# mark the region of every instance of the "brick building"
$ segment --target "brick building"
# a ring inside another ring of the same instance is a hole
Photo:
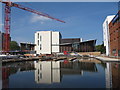
[[[120,10],[112,20],[109,25],[110,39],[110,56],[120,56],[120,17],[119,19],[120,15]]]

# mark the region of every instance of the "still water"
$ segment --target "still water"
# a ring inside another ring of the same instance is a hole
[[[103,62],[96,60],[92,59],[94,60],[85,59],[87,60],[78,60],[70,62],[66,61],[68,60],[58,61],[34,61],[24,62],[14,63],[4,64],[2,67],[2,88],[120,88],[120,84],[119,86],[120,80],[120,63],[112,62],[103,63]]]

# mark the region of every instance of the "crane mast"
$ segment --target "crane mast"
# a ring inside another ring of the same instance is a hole
[[[10,37],[9,39],[10,35],[10,19],[11,21],[10,17],[11,11],[11,7],[16,7],[20,9],[25,10],[32,13],[46,17],[60,22],[65,23],[65,22],[59,19],[52,17],[47,14],[37,11],[27,7],[22,6],[22,5],[7,1],[4,1],[0,0],[0,2],[4,3],[5,5],[5,16],[4,20],[5,18],[4,22],[4,26],[5,34],[4,35],[5,39],[4,37],[3,50],[5,52],[9,52],[10,48]]]
[[[5,6],[5,15],[4,20],[5,18],[4,23],[4,31],[5,29],[4,37],[3,50],[4,51],[8,52],[10,49],[10,37],[9,39],[10,35],[10,20],[11,8],[8,4],[8,2]]]

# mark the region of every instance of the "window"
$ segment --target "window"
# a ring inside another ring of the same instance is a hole
[[[39,68],[38,70],[38,75],[39,73]]]
[[[40,77],[42,80],[42,73],[40,73]]]
[[[40,41],[42,41],[42,37],[40,35]]]
[[[42,70],[42,65],[40,63],[40,70]]]
[[[38,40],[39,38],[39,32],[38,34]]]
[[[41,43],[40,45],[40,51],[42,48]]]
[[[120,56],[120,50],[118,50],[118,56]]]
[[[113,49],[112,52],[114,55],[116,53],[116,49]]]
[[[39,45],[39,39],[38,41],[38,47]]]

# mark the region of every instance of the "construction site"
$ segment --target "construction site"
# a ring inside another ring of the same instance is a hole
[[[116,88],[120,89],[120,85],[118,84],[120,81],[120,64],[119,49],[118,47],[120,43],[118,42],[119,38],[119,28],[120,22],[119,16],[120,12],[115,11],[116,3],[85,3],[81,2],[77,3],[65,2],[60,3],[56,2],[38,2],[40,3],[32,2],[15,2],[0,0],[0,4],[2,8],[1,13],[2,11],[2,22],[0,22],[0,61],[1,65],[0,70],[0,89],[9,89],[16,88],[14,89],[23,88],[66,88],[105,88],[109,89]],[[110,13],[117,13],[118,14],[110,16],[105,17]],[[103,39],[101,36],[103,33]]]
[[[6,5],[3,7],[5,8],[4,13],[4,33],[0,32],[2,33],[1,37],[2,35],[2,49],[3,53],[9,53],[10,49],[10,39],[11,41],[10,36],[10,26],[11,28],[10,24],[11,20],[11,15],[10,17],[11,13],[11,8],[14,7],[27,11],[35,14],[49,18],[60,22],[65,23],[65,22],[56,18],[52,17],[47,14],[34,10],[30,8],[25,7],[21,5],[8,1],[3,1],[1,0],[0,2]]]

